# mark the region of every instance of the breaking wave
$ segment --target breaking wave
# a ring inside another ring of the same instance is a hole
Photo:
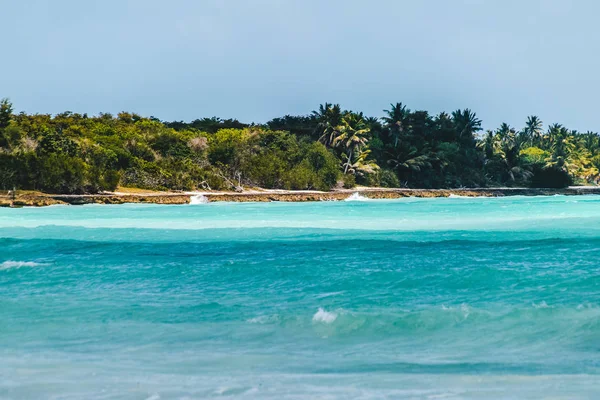
[[[209,201],[207,197],[203,195],[200,194],[196,195],[190,196],[190,203],[188,204],[193,205],[204,204],[209,203]]]
[[[324,323],[329,324],[333,322],[337,319],[338,315],[335,313],[325,311],[323,308],[319,308],[317,312],[314,315],[312,319],[315,322],[320,322]]]
[[[387,310],[351,311],[346,309],[333,312],[320,307],[311,317],[294,313],[263,316],[247,319],[246,323],[262,325],[266,331],[284,328],[294,332],[316,329],[318,333],[325,334],[329,337],[362,337],[381,338],[418,335],[434,339],[441,335],[452,337],[455,342],[469,341],[473,332],[497,332],[486,336],[485,341],[489,342],[518,341],[524,343],[536,343],[542,340],[563,340],[579,347],[589,347],[589,338],[595,336],[600,325],[598,319],[600,312],[598,305],[586,303],[557,307],[533,305],[491,309],[475,307],[465,304],[459,304],[448,306],[442,305],[409,311],[405,310]]]
[[[357,192],[354,192],[354,193],[344,200],[345,201],[367,201],[372,200],[367,197],[361,195]]]
[[[29,261],[15,261],[9,260],[0,264],[0,270],[16,269],[26,267],[36,267],[44,265],[45,264]]]

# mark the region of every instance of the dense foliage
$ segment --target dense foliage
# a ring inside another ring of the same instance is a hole
[[[481,132],[481,120],[469,109],[431,116],[425,111],[411,111],[400,103],[392,104],[382,118],[367,117],[360,113],[343,110],[339,105],[325,104],[309,115],[277,117],[263,125],[245,124],[238,121],[206,118],[189,122],[168,122],[124,112],[117,115],[103,114],[94,117],[68,112],[56,115],[15,114],[11,103],[6,98],[0,102],[0,189],[33,189],[59,193],[80,193],[113,190],[119,185],[138,188],[180,190],[215,189],[240,190],[244,185],[268,188],[329,190],[339,184],[348,187],[358,184],[373,186],[435,188],[499,186],[561,187],[574,183],[596,183],[600,176],[600,138],[595,132],[579,133],[557,124],[551,125],[545,130],[540,119],[532,115],[520,131],[503,123],[497,130]]]

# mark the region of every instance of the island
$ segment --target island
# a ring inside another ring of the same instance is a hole
[[[8,98],[0,101],[0,206],[145,202],[165,204],[187,204],[197,196],[202,196],[203,201],[320,201],[345,199],[355,193],[367,198],[530,195],[549,194],[596,194],[600,167],[600,136],[594,132],[581,133],[558,124],[551,124],[546,129],[538,117],[530,116],[519,130],[504,123],[496,129],[483,131],[481,120],[469,109],[433,115],[421,110],[412,111],[401,103],[391,104],[379,118],[344,109],[338,104],[325,103],[307,115],[277,117],[265,123],[243,123],[236,119],[204,118],[189,122],[167,121],[127,112],[90,116],[66,111],[57,115],[17,113]]]

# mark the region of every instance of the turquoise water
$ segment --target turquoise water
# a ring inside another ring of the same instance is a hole
[[[600,197],[591,196],[555,197],[463,198],[307,203],[233,204],[223,203],[177,206],[133,205],[0,209],[0,399],[12,399],[382,399],[595,399],[600,391]]]

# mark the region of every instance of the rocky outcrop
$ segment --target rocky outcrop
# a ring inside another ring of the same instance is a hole
[[[61,204],[67,204],[59,200],[54,199],[50,197],[38,195],[20,195],[13,198],[12,196],[0,196],[0,207],[20,207],[29,206],[38,207],[54,205]]]
[[[567,195],[600,194],[600,187],[573,187],[561,189],[504,188],[460,189],[398,189],[364,188],[353,190],[344,190],[327,192],[309,191],[271,191],[231,192],[207,192],[202,195],[209,202],[225,201],[230,202],[296,202],[319,201],[338,201],[346,199],[354,193],[360,193],[360,196],[372,199],[394,199],[406,197],[420,197],[424,198],[458,196],[469,197],[497,197],[519,195],[531,196],[542,195]],[[18,194],[14,199],[10,196],[0,196],[0,207],[45,206],[59,204],[81,205],[86,204],[113,204],[136,203],[167,204],[190,204],[190,195],[182,193],[164,193],[120,194],[114,193],[87,195],[57,195],[37,193]]]
[[[273,201],[290,202],[319,201],[334,201],[345,200],[354,193],[358,193],[363,197],[374,199],[393,199],[409,197],[429,198],[457,196],[466,197],[498,197],[520,195],[528,196],[561,194],[565,195],[600,194],[600,188],[577,188],[555,189],[511,188],[487,188],[485,189],[362,189],[354,191],[350,190],[326,192],[285,192],[275,193],[271,192],[247,193],[218,193],[214,194],[208,193],[204,195],[210,202],[217,201],[240,202],[269,202]]]
[[[133,194],[124,195],[116,194],[100,194],[96,195],[52,195],[52,198],[61,202],[74,205],[91,204],[114,204],[137,203],[168,204],[186,204],[190,202],[190,196],[182,194],[162,194],[158,195],[148,194],[141,195]]]
[[[110,194],[88,195],[74,195],[29,194],[25,195],[18,195],[14,198],[7,196],[0,196],[0,207],[46,206],[61,204],[79,205],[88,204],[114,204],[137,203],[172,204],[185,204],[190,202],[190,196],[182,194],[150,195],[124,195]]]

